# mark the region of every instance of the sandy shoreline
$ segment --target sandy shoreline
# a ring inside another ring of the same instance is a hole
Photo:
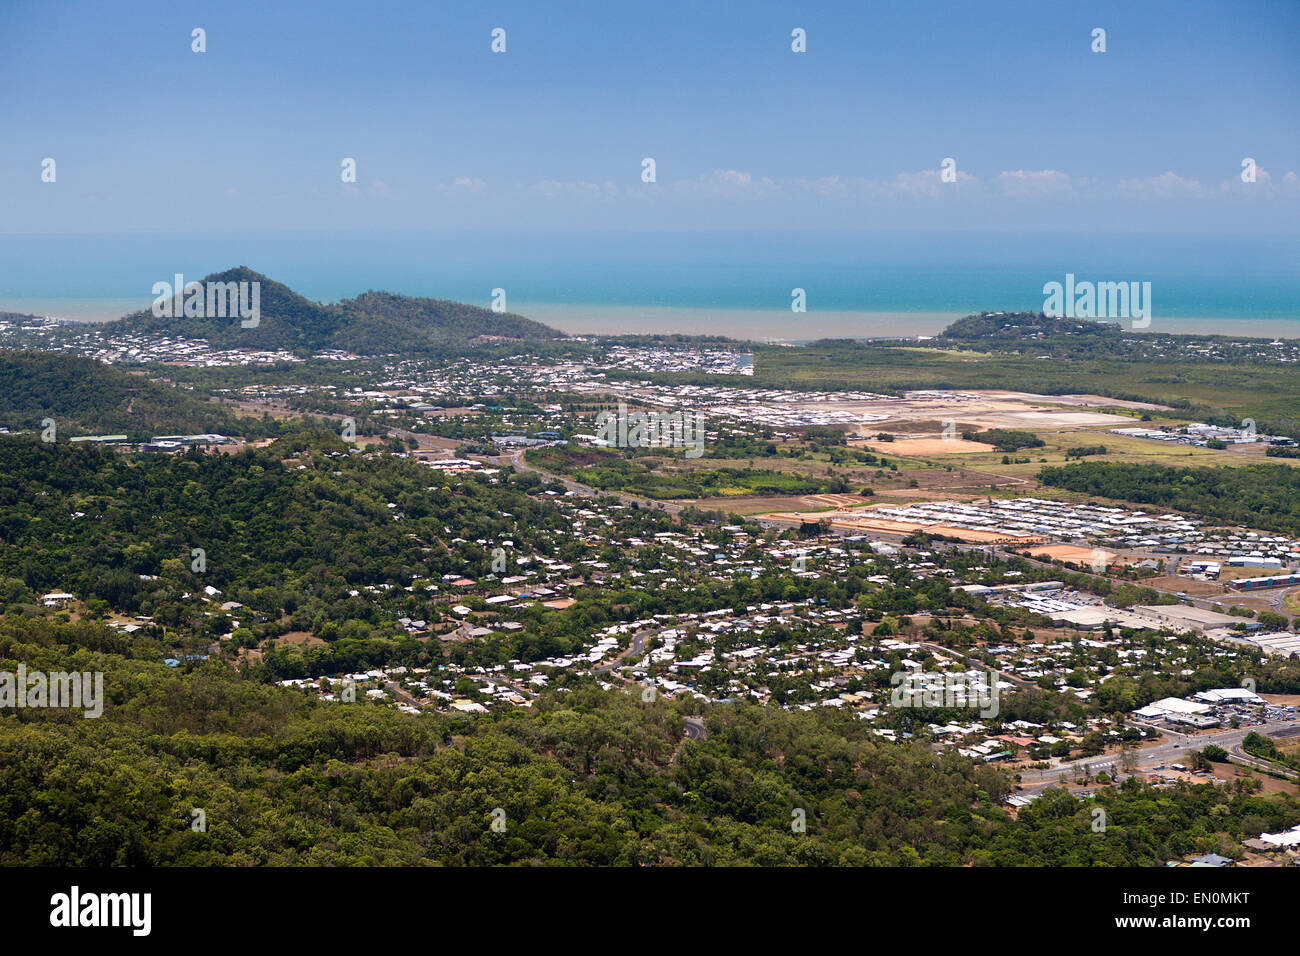
[[[912,311],[829,310],[812,307],[798,315],[787,309],[762,309],[653,305],[618,305],[510,302],[510,310],[573,335],[669,334],[726,336],[731,338],[780,343],[806,342],[820,338],[905,337],[935,335],[956,320],[985,306],[948,312]],[[48,298],[0,297],[0,312],[24,313],[90,322],[110,321],[150,306],[149,298]],[[1244,338],[1300,338],[1300,319],[1269,319],[1201,317],[1156,317],[1145,331],[1197,335],[1226,335]]]

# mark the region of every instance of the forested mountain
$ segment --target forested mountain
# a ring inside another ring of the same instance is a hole
[[[401,349],[418,351],[427,346],[462,343],[483,336],[537,340],[560,338],[561,333],[543,324],[512,313],[501,313],[449,300],[408,297],[381,291],[370,291],[339,303],[349,321],[350,334],[364,335],[379,345],[386,341],[412,339],[414,343]]]
[[[57,441],[78,434],[125,434],[134,441],[159,434],[208,433],[247,435],[274,434],[280,427],[269,421],[235,416],[228,408],[207,402],[185,390],[173,388],[93,360],[56,353],[19,350],[0,350],[0,425],[14,431],[42,431],[42,419],[55,419]]]
[[[444,300],[412,298],[374,290],[335,305],[317,303],[300,296],[286,286],[243,266],[205,277],[205,283],[260,282],[260,313],[256,327],[245,327],[239,315],[188,317],[176,306],[172,316],[157,317],[148,309],[106,325],[105,330],[149,330],[191,338],[204,338],[215,348],[243,348],[305,352],[321,349],[339,349],[365,355],[439,352],[451,347],[465,347],[483,335],[543,341],[560,337],[561,333],[524,317]]]

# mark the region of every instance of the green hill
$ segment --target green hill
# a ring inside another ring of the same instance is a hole
[[[1039,313],[992,313],[984,312],[954,321],[934,340],[934,344],[965,343],[976,343],[983,347],[1017,347],[1023,344],[1049,342],[1067,337],[1073,340],[1083,340],[1094,345],[1102,342],[1111,343],[1123,338],[1124,330],[1112,322],[1049,316]]]
[[[156,316],[148,309],[109,324],[106,329],[150,330],[190,338],[204,338],[215,348],[246,348],[302,352],[334,348],[364,355],[437,352],[474,345],[483,336],[544,341],[561,337],[560,332],[516,314],[502,313],[446,300],[404,297],[393,293],[370,291],[337,304],[321,304],[305,298],[283,285],[243,266],[207,276],[202,282],[260,282],[260,313],[257,327],[244,328],[239,316]]]
[[[55,419],[58,441],[81,434],[127,434],[132,440],[167,433],[209,433],[245,435],[263,432],[258,419],[238,418],[226,408],[206,402],[187,391],[167,386],[90,359],[54,353],[16,350],[0,350],[0,425],[14,431],[40,432],[43,418]]]
[[[413,339],[418,343],[431,346],[467,344],[482,336],[531,340],[560,338],[563,334],[543,324],[512,313],[501,313],[448,300],[408,297],[380,291],[369,291],[339,304],[349,321],[350,334],[373,336],[377,345],[393,342],[394,338]],[[390,344],[384,351],[395,351]]]

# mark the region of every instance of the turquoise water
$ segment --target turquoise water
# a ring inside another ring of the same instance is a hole
[[[489,305],[493,288],[505,288],[508,307],[571,331],[677,331],[791,339],[822,335],[930,334],[954,317],[982,310],[1040,310],[1043,285],[1073,272],[1079,280],[1152,282],[1153,330],[1300,337],[1300,240],[1251,238],[1002,236],[998,235],[823,233],[573,233],[543,234],[214,235],[0,236],[0,311],[27,311],[86,319],[106,319],[151,302],[151,285],[180,271],[190,280],[236,265],[247,265],[315,300],[332,301],[373,288]],[[791,289],[806,290],[808,314],[790,312]]]

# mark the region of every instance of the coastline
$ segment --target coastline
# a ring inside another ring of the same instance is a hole
[[[982,308],[948,311],[854,310],[813,309],[797,314],[785,309],[757,309],[740,306],[613,305],[546,302],[510,302],[509,310],[547,324],[569,335],[623,335],[652,334],[715,335],[763,342],[796,343],[825,338],[869,338],[935,335],[952,322]],[[1221,335],[1248,338],[1300,338],[1300,319],[1232,317],[1177,317],[1156,315],[1148,328],[1134,331],[1199,335]],[[0,312],[40,315],[90,323],[110,321],[150,306],[150,300],[131,298],[49,298],[17,297],[0,299]]]

